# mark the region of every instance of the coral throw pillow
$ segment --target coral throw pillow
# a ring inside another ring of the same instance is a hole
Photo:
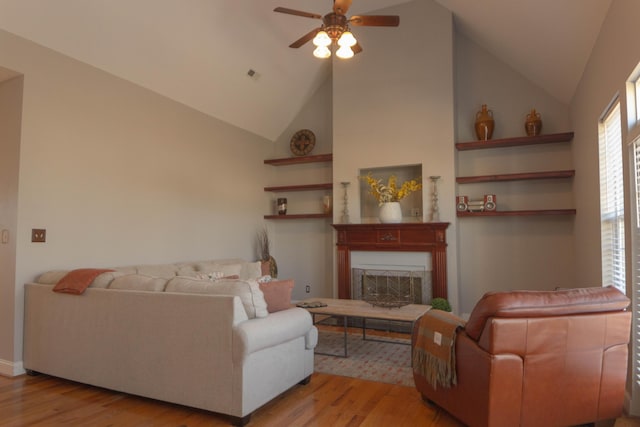
[[[262,291],[267,304],[267,309],[269,313],[271,313],[291,308],[291,295],[294,284],[294,280],[290,279],[288,280],[281,280],[259,283],[260,288]]]
[[[64,276],[56,284],[53,289],[54,292],[69,293],[78,295],[82,294],[98,275],[107,272],[115,271],[110,269],[77,269],[71,271]]]

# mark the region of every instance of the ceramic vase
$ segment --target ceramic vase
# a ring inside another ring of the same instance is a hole
[[[483,104],[480,111],[476,112],[475,129],[476,135],[479,140],[487,140],[491,139],[493,133],[494,127],[494,120],[492,111],[488,109],[486,104]]]
[[[270,258],[261,260],[261,264],[262,274],[265,275],[269,275],[273,278],[277,278],[278,272],[277,262],[276,261],[273,257],[274,256],[270,256],[268,257]]]
[[[279,215],[285,215],[287,212],[287,199],[285,198],[278,198],[277,201],[277,210]]]
[[[379,219],[381,223],[398,223],[402,222],[402,214],[401,207],[399,202],[388,202],[381,204],[379,212]]]
[[[542,126],[542,122],[540,113],[536,112],[535,108],[526,116],[525,125],[525,129],[527,136],[535,136],[540,134]]]

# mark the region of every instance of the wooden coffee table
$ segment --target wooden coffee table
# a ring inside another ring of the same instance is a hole
[[[305,307],[312,315],[314,324],[316,324],[316,315],[321,315],[340,318],[343,318],[344,336],[344,354],[327,354],[333,356],[348,357],[347,338],[348,318],[355,318],[362,319],[362,328],[363,340],[370,340],[390,342],[398,344],[405,344],[394,341],[367,338],[366,333],[366,320],[387,320],[408,323],[413,327],[414,323],[432,307],[428,305],[411,304],[396,308],[390,308],[378,307],[362,300],[319,298],[312,298],[301,301],[299,304],[310,303],[319,303],[326,304],[326,306],[313,308]]]

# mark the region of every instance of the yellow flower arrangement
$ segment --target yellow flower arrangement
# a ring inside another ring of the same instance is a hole
[[[370,173],[365,176],[360,176],[361,179],[366,181],[370,188],[369,194],[370,194],[378,201],[379,205],[390,202],[397,202],[408,196],[411,193],[422,189],[422,184],[417,180],[411,180],[405,181],[398,189],[397,184],[397,180],[395,175],[390,176],[386,185],[382,181],[381,179],[375,180]]]

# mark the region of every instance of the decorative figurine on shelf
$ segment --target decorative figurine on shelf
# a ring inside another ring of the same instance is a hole
[[[535,108],[532,108],[531,112],[526,116],[525,125],[525,129],[527,136],[535,136],[540,134],[542,127],[542,122],[540,113],[536,112]]]
[[[480,111],[476,113],[475,127],[476,135],[479,140],[487,140],[491,139],[493,133],[494,127],[494,120],[492,110],[488,110],[486,104],[483,104]]]

